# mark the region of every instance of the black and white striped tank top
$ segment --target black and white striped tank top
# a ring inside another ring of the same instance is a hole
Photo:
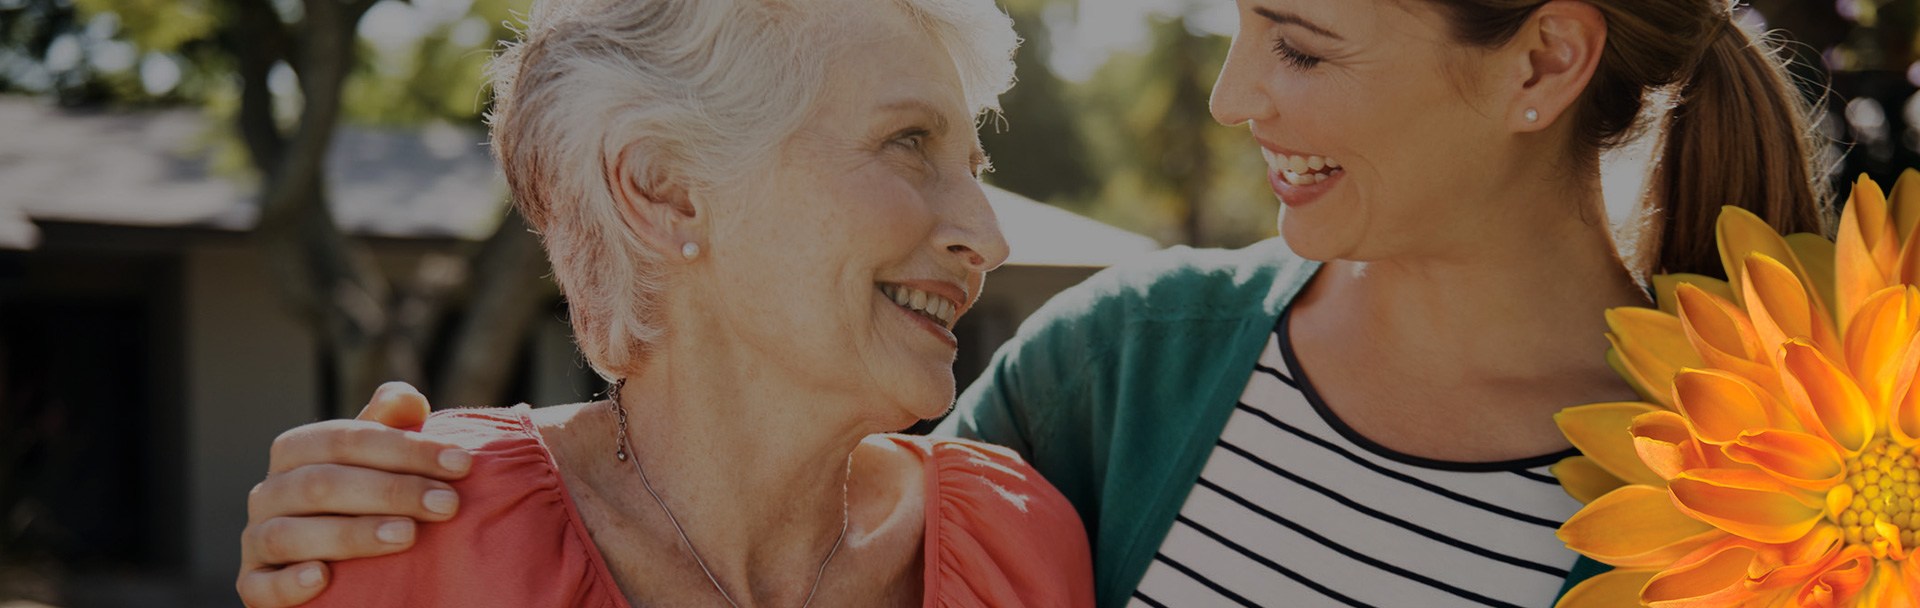
[[[1389,450],[1353,432],[1324,406],[1291,354],[1283,317],[1188,499],[1131,601],[1132,606],[1200,607],[1219,606],[1366,606],[1434,608],[1458,606],[1550,606],[1577,556],[1555,537],[1556,528],[1582,506],[1563,491],[1546,468],[1572,452],[1499,463],[1453,463],[1421,459]]]

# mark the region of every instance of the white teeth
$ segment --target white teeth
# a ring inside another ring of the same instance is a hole
[[[935,319],[943,325],[951,326],[957,317],[957,304],[942,297],[919,290],[897,285],[881,285],[882,293],[899,305],[925,314]]]
[[[1292,174],[1306,178],[1296,184],[1315,183],[1310,177],[1323,171],[1341,168],[1341,164],[1331,157],[1282,155],[1262,147],[1260,152],[1271,170],[1285,174]]]

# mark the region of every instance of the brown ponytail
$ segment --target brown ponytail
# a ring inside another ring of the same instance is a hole
[[[1572,118],[1576,121],[1575,154],[1589,159],[1634,137],[1648,94],[1663,89],[1673,91],[1677,102],[1664,127],[1660,161],[1651,180],[1650,198],[1662,211],[1655,271],[1722,275],[1715,240],[1715,223],[1723,204],[1749,209],[1783,232],[1826,232],[1825,188],[1816,176],[1808,118],[1810,113],[1769,43],[1753,40],[1732,22],[1725,0],[1586,0],[1607,18],[1607,47]],[[1509,42],[1544,0],[1427,0],[1445,9],[1458,40],[1488,48]]]
[[[1715,226],[1721,205],[1734,204],[1755,213],[1781,232],[1827,232],[1826,192],[1813,161],[1814,144],[1809,140],[1808,110],[1767,43],[1752,40],[1739,28],[1730,24],[1721,28],[1706,48],[1688,82],[1680,89],[1679,104],[1671,114],[1661,147],[1663,157],[1653,177],[1653,200],[1663,204],[1665,216],[1657,267],[1665,271],[1720,275],[1722,267],[1715,244]]]

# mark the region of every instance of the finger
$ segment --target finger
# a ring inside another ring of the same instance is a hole
[[[405,429],[418,429],[424,422],[431,410],[427,399],[413,386],[404,382],[388,382],[378,388],[373,397],[355,419],[378,422],[392,428]]]
[[[243,534],[243,561],[271,567],[286,564],[318,560],[335,561],[384,555],[408,549],[415,540],[416,524],[413,520],[397,517],[369,516],[352,517],[336,516],[315,516],[311,517],[275,517],[248,527]]]
[[[471,467],[471,454],[456,445],[435,440],[419,433],[392,429],[373,421],[350,420],[329,420],[300,426],[285,432],[272,443],[269,473],[277,474],[314,464],[339,464],[451,480],[465,477]]]
[[[315,464],[272,476],[255,487],[249,496],[248,509],[250,522],[261,522],[277,517],[321,515],[384,515],[410,518],[419,521],[445,521],[458,511],[458,496],[451,486],[443,482],[422,477],[343,465]]]
[[[314,599],[328,584],[328,572],[324,563],[308,562],[276,570],[260,569],[243,571],[236,583],[236,588],[243,602],[250,608],[284,608],[298,605]]]

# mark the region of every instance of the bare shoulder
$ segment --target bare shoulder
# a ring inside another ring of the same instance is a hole
[[[924,520],[924,503],[927,467],[923,452],[915,448],[911,439],[896,435],[874,435],[864,440],[856,448],[849,462],[848,493],[850,524],[853,529],[892,535],[917,536],[917,529]]]

